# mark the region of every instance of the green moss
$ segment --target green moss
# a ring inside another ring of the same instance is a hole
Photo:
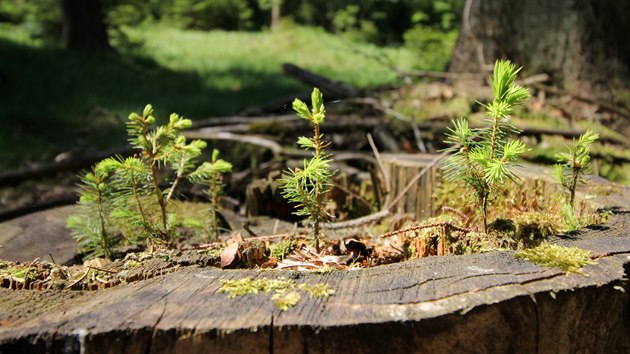
[[[291,238],[277,242],[269,247],[271,256],[277,259],[282,260],[288,255],[295,250],[296,246],[295,240]]]
[[[277,308],[282,311],[285,311],[294,306],[299,302],[301,296],[298,292],[294,291],[282,291],[280,292],[276,292],[271,298]]]
[[[312,298],[327,297],[334,294],[334,290],[330,289],[326,284],[319,283],[317,284],[300,284],[297,288],[309,293]]]
[[[125,262],[124,265],[125,268],[133,268],[141,266],[142,264],[141,262],[134,260],[129,260]]]
[[[323,267],[319,267],[312,270],[313,273],[326,274],[331,273],[339,269],[330,266],[328,265],[324,265]]]
[[[223,247],[212,247],[214,248],[210,248],[207,250],[207,254],[212,257],[220,257],[223,252],[225,248]]]
[[[585,250],[575,247],[565,247],[548,243],[544,243],[538,246],[515,253],[516,258],[522,258],[542,266],[553,267],[561,269],[566,272],[583,274],[579,269],[588,264],[596,264],[590,260],[590,251]]]
[[[332,295],[335,292],[325,284],[301,284],[297,285],[293,280],[282,277],[276,279],[268,278],[261,278],[257,279],[249,278],[245,278],[233,280],[221,280],[221,286],[218,291],[220,293],[227,293],[229,298],[233,298],[250,294],[254,295],[261,292],[268,293],[273,292],[271,299],[279,310],[285,311],[294,306],[298,303],[301,297],[299,292],[305,292],[309,294],[311,298],[324,297]]]

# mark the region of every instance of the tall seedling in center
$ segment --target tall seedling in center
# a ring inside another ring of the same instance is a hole
[[[528,149],[520,140],[508,140],[508,134],[520,132],[508,120],[515,106],[521,104],[530,97],[529,93],[526,88],[515,84],[517,73],[521,70],[507,60],[495,62],[494,72],[491,79],[494,101],[485,106],[489,117],[485,121],[485,126],[478,129],[470,129],[467,120],[462,118],[454,122],[454,127],[449,129],[446,142],[452,146],[448,149],[453,153],[445,161],[443,167],[446,179],[464,184],[474,190],[476,198],[482,209],[484,230],[487,233],[487,208],[492,193],[507,179],[513,180],[515,176],[510,169],[513,162]]]
[[[283,186],[283,194],[286,199],[296,204],[298,209],[294,214],[302,216],[307,216],[312,223],[315,249],[319,252],[321,235],[320,222],[328,220],[330,216],[325,212],[323,196],[331,189],[329,181],[333,173],[330,167],[331,159],[324,149],[329,145],[323,141],[323,136],[320,132],[320,125],[325,121],[325,110],[322,93],[315,87],[311,96],[312,110],[302,101],[296,98],[292,105],[298,116],[307,120],[313,125],[313,138],[299,137],[298,144],[306,150],[313,150],[313,157],[309,160],[304,159],[303,168],[288,169],[280,181]]]

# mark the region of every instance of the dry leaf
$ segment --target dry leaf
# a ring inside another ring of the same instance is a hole
[[[221,268],[226,268],[231,266],[237,262],[240,259],[239,244],[238,242],[234,242],[224,249],[224,250],[221,254]]]

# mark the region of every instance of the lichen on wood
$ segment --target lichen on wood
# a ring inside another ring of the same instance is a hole
[[[331,296],[335,292],[326,284],[321,283],[313,284],[296,284],[294,280],[283,277],[275,278],[263,278],[255,279],[249,277],[245,278],[230,280],[221,280],[221,286],[218,291],[220,293],[227,293],[229,298],[234,298],[238,296],[250,295],[255,295],[261,292],[268,293],[273,292],[271,299],[274,303],[276,307],[282,311],[285,311],[297,304],[301,298],[300,292],[305,292],[309,294],[311,298],[326,297]]]

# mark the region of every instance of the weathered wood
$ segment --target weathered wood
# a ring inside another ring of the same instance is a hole
[[[248,216],[267,216],[287,220],[297,221],[301,219],[293,215],[294,207],[285,200],[282,195],[279,182],[277,180],[281,174],[277,172],[272,174],[267,179],[258,179],[248,185],[246,191],[246,208]]]
[[[407,213],[413,214],[419,220],[434,216],[433,189],[437,182],[439,166],[433,162],[437,155],[417,154],[381,154],[385,170],[389,177],[392,200],[395,204],[391,205],[390,210],[393,214],[398,213],[402,214]],[[408,188],[408,186],[415,176],[430,164],[433,164],[428,171]],[[398,200],[393,199],[400,195],[404,196]]]
[[[9,171],[0,174],[0,186],[9,186],[18,184],[26,180],[37,179],[54,176],[61,172],[84,169],[105,158],[115,155],[130,156],[135,151],[130,147],[122,147],[106,151],[90,154],[83,155],[75,158],[71,158],[57,162],[22,168],[17,170]]]
[[[587,276],[566,274],[559,270],[543,267],[513,257],[512,252],[492,252],[474,255],[434,257],[356,271],[321,274],[302,272],[244,270],[232,271],[184,265],[170,274],[94,292],[0,290],[0,352],[57,353],[163,353],[178,352],[195,353],[221,351],[262,353],[331,352],[381,353],[385,344],[388,352],[529,352],[550,353],[583,351],[620,353],[630,351],[630,208],[630,189],[612,185],[611,193],[588,200],[600,206],[615,206],[618,212],[606,224],[578,231],[554,242],[590,250],[596,263],[582,269]],[[294,308],[282,313],[273,304],[268,294],[249,295],[232,299],[218,292],[222,279],[289,277],[299,283],[326,283],[337,292],[331,297],[314,299],[304,295]]]
[[[630,215],[616,216],[604,237],[591,238],[588,231],[566,242],[604,256],[583,270],[588,276],[566,275],[559,270],[541,267],[513,257],[510,252],[497,252],[457,257],[431,257],[409,262],[350,272],[335,272],[327,274],[219,270],[187,267],[171,274],[95,292],[15,291],[0,288],[0,345],[3,352],[126,353],[212,352],[219,351],[262,353],[336,352],[381,353],[385,345],[388,352],[529,352],[552,353],[585,350],[595,352],[627,352],[630,348],[628,312],[630,288],[626,277],[630,274],[630,237],[628,230]],[[306,296],[292,309],[282,312],[275,308],[266,293],[231,299],[217,291],[222,279],[292,277],[299,283],[326,283],[337,291],[330,298],[310,299]]]
[[[325,96],[337,98],[352,97],[359,95],[359,90],[347,83],[332,80],[323,76],[316,74],[290,63],[284,63],[282,66],[284,74],[296,79],[311,87],[318,87]]]
[[[73,261],[76,253],[76,242],[70,235],[70,231],[66,227],[67,218],[76,211],[76,206],[72,205],[29,214],[0,224],[0,259],[25,262],[32,261],[37,258],[41,260],[50,260],[49,254],[52,254],[56,262],[60,264],[66,264]]]

